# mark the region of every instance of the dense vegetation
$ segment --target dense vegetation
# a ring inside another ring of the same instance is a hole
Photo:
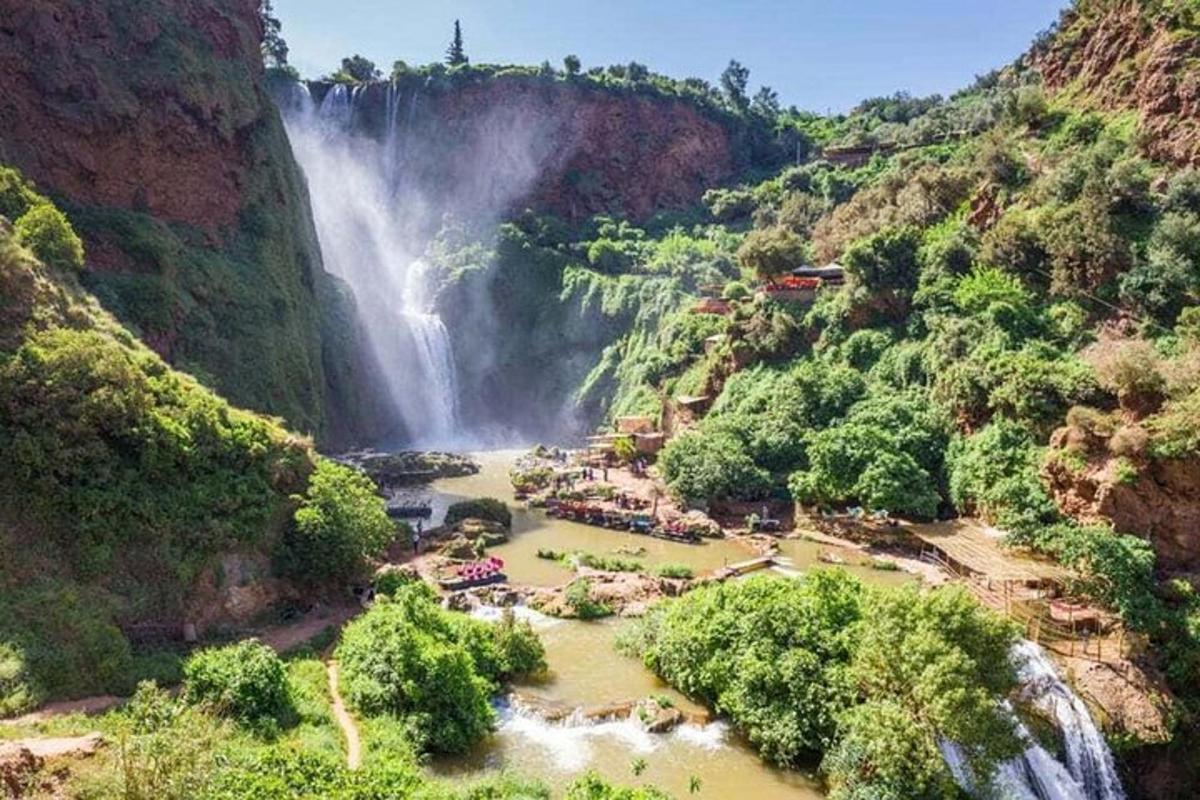
[[[203,675],[205,697],[197,696],[190,682],[187,691],[176,697],[150,683],[142,684],[125,707],[98,718],[73,718],[59,722],[58,729],[69,734],[100,730],[111,744],[92,758],[72,763],[70,769],[37,778],[58,789],[59,796],[117,800],[159,800],[163,798],[213,798],[217,800],[371,800],[402,797],[417,800],[550,800],[550,790],[537,781],[506,773],[474,782],[443,783],[430,780],[403,726],[382,717],[360,723],[364,744],[362,767],[350,771],[331,707],[325,666],[307,646],[280,659],[249,642],[203,652],[188,671]],[[626,790],[585,774],[565,791],[571,800],[657,800],[664,795],[643,788]],[[273,713],[281,703],[287,710],[276,722],[247,724],[230,712],[235,706]],[[19,773],[9,773],[15,791],[27,789]],[[238,660],[248,654],[250,664],[239,667]]]
[[[335,655],[342,666],[342,689],[349,703],[368,716],[386,715],[398,719],[420,751],[461,753],[490,730],[495,720],[488,699],[510,678],[536,672],[545,667],[543,647],[527,623],[516,621],[510,613],[494,626],[440,608],[435,592],[422,582],[402,584],[390,597],[382,597],[366,615],[348,625]]]
[[[822,757],[834,800],[871,797],[956,798],[959,792],[938,748],[943,738],[962,744],[978,777],[986,780],[995,764],[1021,750],[1011,721],[997,703],[1016,683],[1006,655],[1015,635],[1008,623],[981,608],[964,590],[954,588],[922,593],[916,588],[868,590],[842,571],[813,571],[799,581],[765,577],[705,586],[654,610],[622,643],[675,687],[726,714],[768,761],[795,767]]]
[[[0,473],[0,539],[6,556],[0,563],[0,637],[9,666],[0,705],[15,712],[44,697],[132,691],[141,667],[121,629],[148,620],[183,627],[194,587],[214,572],[217,556],[229,552],[256,553],[268,561],[273,555],[284,573],[323,587],[351,577],[390,540],[393,529],[369,480],[318,457],[307,440],[288,432],[276,421],[233,407],[189,376],[172,369],[99,308],[78,283],[74,255],[78,242],[68,223],[22,226],[29,217],[59,220],[58,211],[10,170],[0,170],[0,205],[16,225],[0,224],[0,447],[7,461]],[[40,231],[32,239],[20,231]]]

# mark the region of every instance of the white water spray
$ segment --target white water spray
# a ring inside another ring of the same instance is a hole
[[[356,132],[357,101],[362,87],[333,86],[317,108],[302,83],[293,89],[295,100],[284,107],[285,125],[296,156],[308,180],[315,222],[325,267],[348,283],[354,293],[374,360],[395,411],[412,442],[427,447],[453,447],[461,442],[457,369],[447,330],[432,307],[434,275],[419,258],[421,247],[414,243],[413,226],[425,214],[420,198],[401,189],[405,165],[406,131],[412,116],[401,117],[399,92],[390,86],[387,98],[387,131],[382,143]],[[415,110],[415,91],[408,107]]]
[[[999,796],[1011,800],[1126,800],[1118,777],[1111,752],[1083,702],[1059,676],[1043,650],[1031,642],[1021,640],[1012,650],[1011,657],[1017,668],[1023,699],[1049,718],[1060,731],[1064,741],[1065,763],[1059,761],[1035,740],[1023,723],[1016,719],[1017,732],[1026,745],[1026,750],[1018,757],[999,766],[994,781]],[[953,743],[941,742],[942,753],[957,781],[966,791],[974,793],[973,780],[963,752]]]
[[[439,271],[421,260],[434,233],[452,220],[454,231],[470,231],[486,249],[488,231],[530,191],[549,165],[562,163],[573,146],[562,130],[569,116],[551,108],[453,101],[426,82],[405,81],[354,87],[328,86],[317,105],[308,87],[298,83],[279,98],[288,135],[308,185],[325,268],[351,285],[372,358],[409,446],[462,450],[495,439],[488,427],[487,385],[480,375],[496,367],[494,341],[501,334],[486,297],[455,307],[455,335],[451,337],[436,308]],[[461,382],[453,346],[474,374]],[[487,283],[476,282],[474,292],[487,292]]]

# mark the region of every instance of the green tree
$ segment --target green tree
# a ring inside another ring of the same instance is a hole
[[[82,242],[62,212],[48,203],[32,206],[16,221],[15,230],[17,241],[27,247],[44,263],[66,269],[76,270],[82,268],[84,263],[84,252]]]
[[[750,70],[735,60],[731,60],[720,76],[720,83],[727,104],[733,109],[739,111],[745,111],[749,105],[749,100],[747,96],[747,88]]]
[[[750,107],[753,112],[769,120],[773,120],[782,112],[777,92],[768,86],[762,86],[754,96]]]
[[[563,60],[564,70],[569,77],[575,77],[579,75],[581,68],[581,62],[577,55],[569,54]]]
[[[468,63],[468,58],[465,53],[463,37],[460,22],[457,18],[454,23],[454,30],[452,40],[447,52],[446,60],[448,65],[452,67],[463,65]]]
[[[283,538],[281,557],[283,570],[294,577],[314,583],[355,578],[362,572],[368,559],[378,556],[394,538],[396,529],[386,512],[383,500],[376,493],[376,488],[369,478],[354,470],[326,459],[320,459],[310,477],[305,495],[293,498],[299,505],[293,516],[293,523]]]
[[[281,33],[282,24],[274,13],[272,0],[260,0],[260,16],[263,23],[263,37],[261,45],[261,51],[265,65],[269,68],[282,69],[288,67],[289,48]]]
[[[374,62],[361,55],[356,54],[342,59],[340,70],[332,77],[337,81],[353,83],[364,83],[379,79],[381,75]]]
[[[829,774],[833,800],[868,797],[956,798],[960,795],[939,748],[939,741],[948,740],[960,746],[980,784],[987,783],[996,764],[1019,753],[1022,747],[1008,714],[997,701],[1016,687],[1016,675],[1007,655],[1017,635],[1011,623],[983,608],[963,587],[951,586],[928,593],[912,586],[868,593],[849,674],[864,702],[840,716],[839,740],[822,765]]]
[[[275,651],[254,639],[232,645],[201,650],[191,655],[184,665],[184,696],[190,703],[204,705],[221,714],[253,727],[285,722],[294,712],[284,665]]]
[[[795,765],[809,753],[824,751],[834,740],[838,716],[853,703],[854,694],[845,672],[853,651],[852,631],[859,615],[862,586],[841,570],[816,570],[797,582],[758,575],[742,581],[702,586],[644,619],[639,646],[644,662],[676,688],[711,705],[730,718],[767,760],[782,765]]]
[[[688,501],[705,502],[714,499],[737,498],[755,499],[764,495],[770,483],[769,475],[755,464],[747,452],[744,444],[730,433],[721,431],[711,433],[687,432],[672,439],[660,454],[659,464],[668,485],[673,492]]]
[[[354,707],[368,716],[387,714],[401,718],[417,736],[417,749],[433,752],[463,752],[491,729],[494,719],[488,698],[505,679],[544,668],[544,650],[528,625],[511,619],[494,626],[441,608],[436,595],[426,584],[414,582],[400,586],[391,597],[379,598],[373,607],[346,627],[336,653],[341,669],[342,692]]]
[[[742,266],[753,271],[760,280],[769,280],[802,265],[805,259],[805,249],[803,241],[794,233],[788,229],[778,226],[773,228],[753,230],[738,248],[737,257]]]
[[[888,303],[894,314],[907,312],[909,301],[918,284],[919,270],[917,255],[922,241],[921,232],[916,227],[892,227],[854,242],[844,253],[842,262],[846,270],[848,279],[853,285],[866,290],[873,296]]]

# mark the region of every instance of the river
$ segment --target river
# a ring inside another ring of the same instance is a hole
[[[497,731],[465,757],[436,759],[430,769],[444,777],[469,778],[503,768],[541,777],[559,791],[587,768],[622,784],[652,783],[677,797],[687,797],[692,777],[699,778],[703,797],[752,797],[758,800],[815,800],[824,796],[812,774],[770,768],[721,720],[704,725],[688,723],[668,734],[646,734],[636,720],[597,723],[581,720],[553,723],[501,704]],[[701,708],[673,690],[636,660],[619,655],[612,644],[624,621],[611,619],[595,623],[530,616],[546,647],[549,670],[540,680],[514,688],[553,702],[589,707],[665,694],[683,711],[702,712]],[[538,548],[608,554],[622,547],[646,549],[640,559],[650,567],[668,563],[688,564],[699,573],[751,557],[750,551],[733,541],[709,541],[693,546],[563,521],[518,506],[514,507],[512,540],[488,551],[505,560],[505,570],[512,583],[541,586],[562,584],[572,573],[557,562],[536,558]],[[440,520],[449,504],[465,498],[494,497],[513,503],[507,471],[518,452],[500,451],[475,455],[482,468],[478,475],[437,481],[431,488],[435,522]],[[817,563],[818,544],[791,539],[781,549],[796,570]],[[890,584],[912,579],[900,573],[849,567],[865,581]],[[632,764],[642,758],[646,765],[640,776],[633,776]]]

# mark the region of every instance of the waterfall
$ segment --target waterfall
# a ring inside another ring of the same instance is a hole
[[[1015,800],[1125,800],[1125,795],[1116,772],[1112,754],[1083,702],[1060,677],[1043,650],[1031,642],[1022,641],[1014,646],[1010,656],[1018,672],[1022,699],[1044,714],[1056,725],[1064,740],[1065,763],[1059,761],[1035,740],[1025,725],[1013,714],[1018,735],[1026,745],[1024,752],[1016,758],[1000,765],[993,780],[1000,797]],[[941,746],[944,757],[957,782],[969,793],[974,793],[973,781],[963,753],[954,743],[942,741]],[[1004,705],[1012,713],[1010,704]]]
[[[406,137],[416,108],[416,92],[411,96],[408,115],[401,113],[401,91],[392,83],[386,87],[384,133],[378,140],[364,134],[355,127],[364,87],[331,86],[317,107],[304,84],[299,84],[282,104],[285,125],[297,159],[307,179],[324,264],[329,271],[347,282],[354,293],[371,351],[394,410],[411,443],[427,447],[453,448],[462,443],[457,370],[448,332],[433,307],[435,274],[419,259],[424,245],[412,231],[427,212],[419,193],[404,191]]]

